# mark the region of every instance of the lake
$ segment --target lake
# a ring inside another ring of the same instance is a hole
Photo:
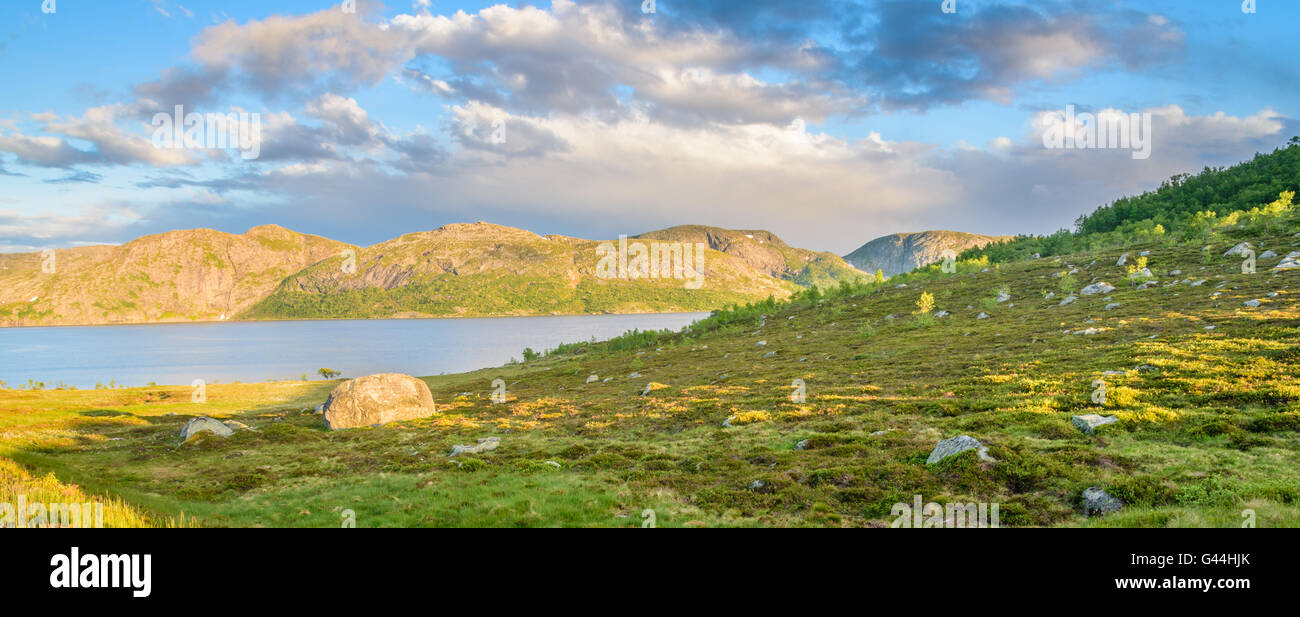
[[[677,331],[709,313],[560,316],[507,318],[291,321],[27,328],[0,328],[0,378],[13,388],[27,384],[28,379],[44,382],[49,389],[61,382],[84,389],[115,380],[118,385],[187,385],[200,378],[209,383],[253,382],[300,379],[303,374],[318,380],[317,369],[330,368],[341,371],[346,378],[391,371],[420,376],[462,372],[497,366],[521,357],[525,347],[542,352],[563,343],[610,339],[632,329]]]

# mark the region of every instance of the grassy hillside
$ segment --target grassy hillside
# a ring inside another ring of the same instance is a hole
[[[1179,174],[1166,181],[1156,190],[1120,199],[1078,219],[1075,231],[1062,230],[1047,236],[1021,236],[1011,241],[968,250],[961,254],[962,259],[975,259],[986,256],[996,263],[1030,258],[1034,255],[1049,256],[1124,246],[1136,242],[1158,242],[1166,244],[1208,241],[1214,232],[1256,226],[1272,221],[1271,231],[1282,232],[1287,219],[1283,216],[1296,192],[1300,192],[1300,140],[1293,139],[1290,145],[1268,154],[1258,154],[1251,160],[1226,168],[1205,168],[1199,175]]]
[[[432,418],[371,429],[327,432],[311,409],[324,400],[332,382],[209,386],[206,404],[189,403],[188,389],[167,387],[101,391],[0,391],[0,455],[94,494],[123,499],[152,517],[180,517],[202,525],[335,526],[351,510],[358,526],[641,526],[651,509],[657,526],[887,526],[892,505],[920,494],[926,501],[999,502],[1003,526],[1239,526],[1249,508],[1260,526],[1300,526],[1300,310],[1294,299],[1300,270],[1270,271],[1277,259],[1260,259],[1258,274],[1242,274],[1239,257],[1220,255],[1240,240],[1283,254],[1300,248],[1293,208],[1285,233],[1270,232],[1263,223],[1212,231],[1206,244],[1147,242],[1124,247],[1135,257],[1143,250],[1156,284],[1133,278],[1112,249],[1004,264],[963,261],[953,275],[932,267],[880,284],[849,285],[718,313],[684,333],[638,334],[607,343],[567,345],[535,361],[467,374],[426,378],[441,413]],[[258,430],[176,447],[176,433],[196,414],[234,418]],[[984,442],[996,463],[983,462],[971,451],[929,466],[925,459],[938,440],[964,434]],[[1087,518],[1078,505],[1082,489],[1100,485],[1128,506],[1103,518]],[[449,448],[489,436],[501,438],[501,448],[479,457],[449,459]],[[1070,425],[1073,414],[1114,414],[1120,421],[1086,436]],[[1063,297],[1094,281],[1110,282],[1116,290],[1059,305]],[[493,404],[491,382],[499,377],[509,384],[506,403]],[[1099,379],[1108,387],[1104,406],[1090,400]],[[806,385],[806,401],[792,401],[796,378]],[[930,314],[916,314],[923,294],[935,301]]]
[[[708,250],[700,270],[704,277],[701,289],[686,289],[684,279],[664,278],[634,280],[597,277],[599,242],[559,236],[539,236],[528,231],[486,223],[449,225],[431,232],[411,234],[358,251],[355,272],[345,271],[342,257],[326,260],[285,280],[275,292],[241,316],[247,318],[361,318],[658,312],[707,310],[773,296],[787,297],[799,286],[773,278],[726,253]]]

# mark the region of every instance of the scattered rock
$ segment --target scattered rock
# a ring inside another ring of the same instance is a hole
[[[1102,515],[1120,510],[1124,506],[1123,502],[1107,493],[1099,487],[1091,487],[1084,490],[1082,494],[1082,506],[1085,514],[1089,516]]]
[[[256,432],[256,429],[238,421],[228,420],[223,422],[225,425],[233,430],[244,430]],[[276,418],[272,421],[282,421],[282,418]]]
[[[756,343],[756,346],[762,347],[767,345],[767,341],[765,340],[761,340]]]
[[[1045,300],[1050,300],[1054,298],[1056,293],[1052,292],[1048,292],[1044,297]]]
[[[643,376],[638,372],[632,372],[628,377],[629,379],[633,379],[638,378]]]
[[[600,378],[595,374],[590,374],[586,381],[588,384],[599,381]]]
[[[1099,283],[1094,283],[1087,286],[1080,291],[1081,295],[1092,295],[1100,293],[1109,293],[1115,290],[1114,287],[1105,282],[1097,282]]]
[[[234,434],[234,430],[230,427],[218,420],[208,417],[198,417],[192,419],[185,424],[180,433],[180,439],[182,444],[187,443],[202,433],[208,433],[224,439]]]
[[[326,402],[323,417],[326,428],[333,430],[381,425],[396,421],[431,417],[436,411],[430,390],[424,382],[408,375],[389,373],[368,376],[346,381],[335,388]]]
[[[1191,282],[1189,286],[1196,287],[1200,286],[1206,283],[1208,281],[1205,279],[1199,279],[1199,280]]]
[[[989,315],[984,312],[980,312],[977,316],[977,319],[988,319]]]
[[[730,429],[733,425],[731,423],[735,418],[734,414],[723,421],[722,426]]]
[[[1258,307],[1261,305],[1261,301],[1257,299],[1253,299],[1242,303],[1248,307]]]
[[[1129,255],[1130,254],[1126,252],[1121,255],[1116,263],[1117,266],[1122,266],[1126,265]]]
[[[999,290],[997,297],[997,302],[1000,303],[1010,300],[1010,296],[1008,292],[1001,290]]]
[[[983,446],[979,441],[966,435],[956,437],[940,441],[926,460],[926,464],[934,464],[946,458],[968,450],[976,449],[981,461],[996,462],[993,458],[987,454],[987,447]]]
[[[936,318],[940,318],[945,317],[950,315],[949,311],[943,310],[939,310],[935,315]]]
[[[1103,416],[1096,414],[1088,414],[1086,415],[1076,415],[1071,418],[1073,425],[1080,431],[1085,434],[1093,434],[1097,428],[1101,426],[1118,422],[1117,416]]]
[[[804,450],[808,449],[809,444],[810,440],[809,439],[805,439],[800,441],[795,445],[794,450]]]
[[[1105,310],[1112,310],[1116,308],[1118,308],[1122,306],[1122,304],[1118,303],[1111,303],[1104,306]]]
[[[1279,256],[1275,251],[1267,250],[1262,253],[1257,257],[1260,259],[1266,259],[1275,258]]]
[[[654,391],[670,387],[665,384],[660,383],[656,382],[649,382],[645,387],[641,393],[641,396],[645,396]]]
[[[1281,270],[1300,269],[1300,251],[1293,251],[1283,258],[1273,269],[1276,270]]]
[[[1130,274],[1129,279],[1145,278],[1152,278],[1154,275],[1149,269],[1144,267]]]
[[[1077,297],[1073,295],[1069,295],[1060,302],[1057,306],[1064,306],[1072,303],[1076,301]]]
[[[775,356],[776,352],[774,351],[773,351],[765,353],[762,357],[765,358],[770,358]]]
[[[1139,252],[1139,256],[1150,256],[1150,251],[1146,250]]]
[[[498,437],[482,438],[477,440],[477,444],[472,446],[466,445],[454,445],[451,450],[449,457],[454,457],[463,454],[479,454],[495,450],[500,446],[500,440]]]
[[[1244,256],[1245,251],[1251,248],[1250,242],[1241,242],[1223,254],[1224,258],[1234,255],[1239,255]]]

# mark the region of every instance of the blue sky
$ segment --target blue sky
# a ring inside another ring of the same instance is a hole
[[[646,14],[640,0],[519,4],[358,1],[354,15],[337,3],[308,1],[54,0],[54,13],[43,12],[43,0],[6,0],[0,10],[0,247],[0,252],[118,242],[176,228],[210,227],[236,233],[266,222],[364,245],[454,222],[484,220],[544,232],[605,239],[685,223],[768,229],[799,246],[844,253],[881,234],[938,228],[987,233],[1047,233],[1121,195],[1153,188],[1172,174],[1240,161],[1300,133],[1300,36],[1300,2],[1258,0],[1249,14],[1238,0],[1054,1],[957,0],[955,14],[942,11],[942,0],[780,0],[660,1]],[[1152,156],[1141,161],[1114,149],[1054,151],[1042,143],[1045,118],[1066,107],[1150,115]],[[178,104],[201,113],[255,112],[260,119],[260,157],[243,161],[235,150],[161,150],[153,143],[150,119]]]

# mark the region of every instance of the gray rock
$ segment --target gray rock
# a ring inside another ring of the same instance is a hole
[[[600,378],[596,374],[592,374],[587,378],[586,383],[590,384],[591,383],[599,381]]]
[[[326,402],[323,417],[326,428],[333,430],[381,425],[392,422],[430,417],[436,413],[430,390],[424,382],[408,375],[390,373],[367,376],[346,381],[335,388]]]
[[[810,440],[809,439],[805,439],[800,441],[795,445],[794,450],[804,450],[808,449],[809,444]]]
[[[1104,425],[1118,422],[1117,416],[1103,416],[1096,414],[1088,414],[1086,415],[1076,415],[1071,418],[1073,425],[1084,434],[1093,434],[1097,428]]]
[[[1010,300],[1010,295],[1005,291],[999,290],[997,297],[997,302],[1000,303]]]
[[[1260,259],[1266,259],[1275,258],[1279,256],[1275,251],[1267,250],[1262,253],[1257,257]]]
[[[1122,266],[1126,265],[1129,255],[1127,252],[1122,254],[1119,258],[1116,263],[1117,266]]]
[[[1150,251],[1148,251],[1144,250],[1139,253],[1139,256],[1150,256]]]
[[[198,417],[192,419],[185,424],[180,433],[180,439],[182,443],[186,443],[197,437],[200,433],[208,433],[224,439],[234,434],[234,430],[230,427],[218,420],[208,417]]]
[[[926,464],[934,464],[946,458],[968,450],[976,449],[981,461],[996,462],[993,458],[987,454],[987,447],[983,446],[979,441],[966,435],[956,437],[940,441],[926,460]]]
[[[1094,283],[1085,287],[1080,291],[1081,295],[1092,295],[1102,293],[1109,293],[1115,290],[1114,287],[1105,282],[1097,282],[1099,283]]]
[[[1250,249],[1251,245],[1249,242],[1241,242],[1230,249],[1223,254],[1224,258],[1234,255],[1239,255],[1243,256],[1246,250]]]
[[[1072,303],[1076,301],[1077,297],[1073,295],[1069,295],[1060,302],[1057,306],[1064,306]]]
[[[1045,300],[1050,300],[1054,298],[1056,293],[1052,292],[1048,292],[1044,297]]]
[[[989,317],[990,316],[983,312],[981,312],[977,315],[977,319],[988,319]]]
[[[1129,279],[1143,278],[1152,278],[1154,275],[1149,269],[1144,267],[1130,274]]]
[[[1078,335],[1096,335],[1104,331],[1097,328],[1090,327],[1085,329],[1078,330],[1073,332],[1073,334]]]
[[[945,317],[950,315],[949,311],[941,310],[935,314],[935,318],[940,318]]]
[[[1118,308],[1122,306],[1122,304],[1118,303],[1110,303],[1105,306],[1105,310],[1112,310],[1116,308]]]
[[[1084,490],[1082,494],[1082,507],[1086,515],[1091,516],[1102,515],[1120,510],[1124,506],[1123,502],[1107,493],[1099,487],[1091,487]]]
[[[451,450],[449,457],[454,457],[463,454],[479,454],[492,451],[498,448],[501,440],[497,437],[479,438],[474,446],[467,445],[454,445]]]
[[[1256,299],[1252,299],[1243,303],[1246,307],[1259,307],[1261,304],[1260,300]]]
[[[775,356],[777,352],[773,351],[771,352],[767,352],[761,357],[766,358],[770,358]]]
[[[766,340],[761,340],[756,343],[756,346],[760,346],[760,347],[768,345]]]

